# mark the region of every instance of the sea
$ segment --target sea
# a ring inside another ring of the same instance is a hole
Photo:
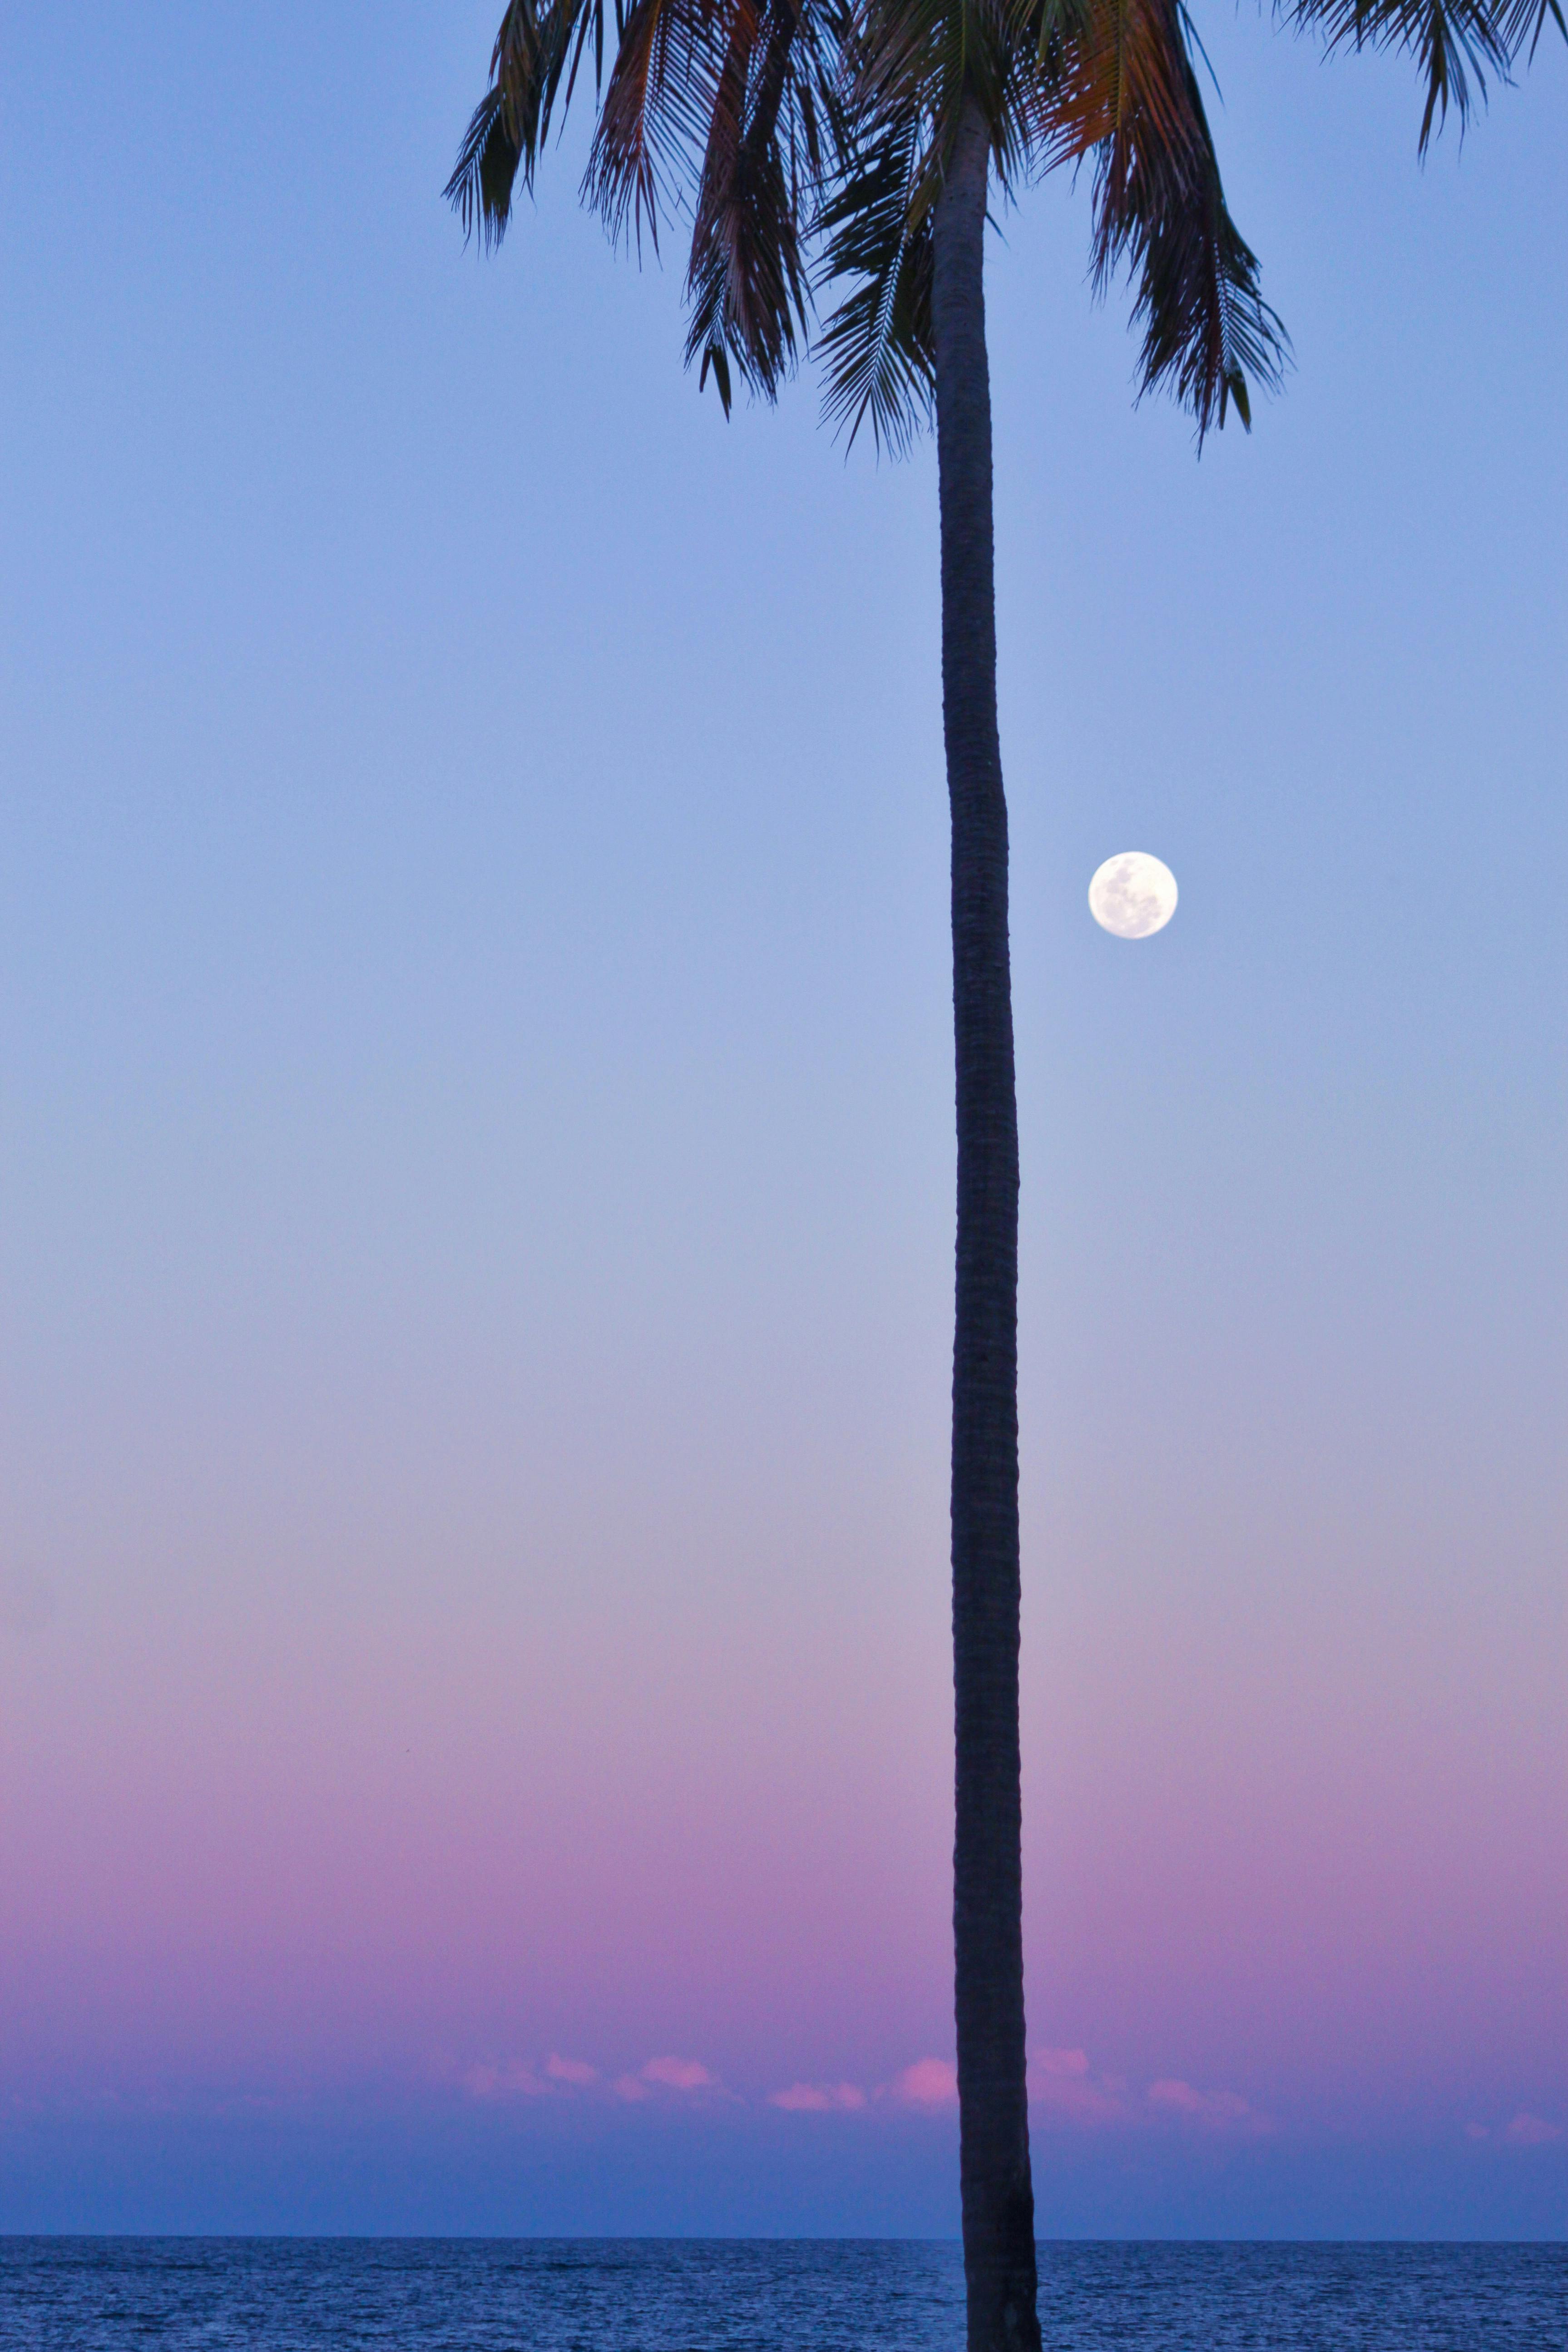
[[[198,2351],[323,2352],[963,2352],[963,2274],[957,2244],[900,2241],[479,2241],[9,2237],[0,2240],[0,2347],[6,2352]],[[1040,2249],[1041,2313],[1046,2352],[1568,2352],[1568,2244],[1046,2243]]]

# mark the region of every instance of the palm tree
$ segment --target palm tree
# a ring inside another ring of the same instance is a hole
[[[812,339],[815,292],[839,296],[819,337],[832,418],[898,449],[935,414],[939,467],[944,738],[951,812],[957,1147],[956,1294],[952,1391],[952,1539],[955,1722],[954,1950],[963,2216],[970,2352],[1039,2352],[1027,2120],[1023,1970],[1018,1677],[1020,1580],[1016,1382],[1018,1160],[1008,942],[1008,842],[996,714],[990,402],[982,250],[991,184],[1010,197],[1045,169],[1093,159],[1092,278],[1101,290],[1121,265],[1134,278],[1142,388],[1170,388],[1205,435],[1234,410],[1249,428],[1251,388],[1278,384],[1286,352],[1282,329],[1259,293],[1258,263],[1229,216],[1199,88],[1186,0],[614,0],[613,55],[605,79],[606,0],[510,0],[493,49],[489,87],[471,119],[447,191],[467,231],[498,243],[591,52],[598,110],[583,193],[617,237],[657,242],[661,208],[689,214],[688,355],[730,410],[733,376],[771,399]],[[1281,15],[1334,45],[1391,47],[1413,53],[1426,79],[1421,149],[1452,104],[1463,120],[1489,71],[1501,78],[1563,0],[1278,0]]]

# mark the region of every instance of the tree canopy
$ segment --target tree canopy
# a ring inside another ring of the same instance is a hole
[[[616,237],[655,246],[671,215],[689,221],[687,352],[729,408],[736,378],[770,399],[808,348],[826,364],[827,414],[853,436],[863,424],[896,449],[928,422],[932,385],[931,217],[963,93],[976,94],[990,129],[994,181],[1006,199],[1060,165],[1092,170],[1091,279],[1100,292],[1125,268],[1141,337],[1139,388],[1170,390],[1205,434],[1234,409],[1249,425],[1253,389],[1277,385],[1289,347],[1279,320],[1261,295],[1258,261],[1230,215],[1200,84],[1201,44],[1184,0],[510,0],[493,47],[489,87],[473,114],[447,192],[468,232],[493,245],[506,232],[519,180],[529,188],[544,148],[591,65],[597,113],[583,193]],[[1454,108],[1461,121],[1553,17],[1565,30],[1562,0],[1282,0],[1277,15],[1326,45],[1396,48],[1413,57],[1426,84],[1420,149]]]

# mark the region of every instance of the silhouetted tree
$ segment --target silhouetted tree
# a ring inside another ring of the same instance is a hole
[[[447,192],[467,229],[493,245],[505,232],[519,176],[529,186],[551,129],[591,60],[598,111],[583,193],[617,236],[658,238],[660,210],[683,206],[690,219],[688,355],[730,408],[734,376],[770,399],[812,340],[815,293],[837,298],[816,344],[827,372],[827,414],[897,449],[935,415],[939,465],[943,719],[950,806],[958,1171],[952,1479],[955,1754],[954,1944],[963,2219],[970,2352],[1039,2352],[1027,2117],[1021,1908],[1016,1283],[1019,1176],[1008,942],[1008,842],[996,716],[991,413],[982,273],[989,191],[1010,197],[1054,165],[1093,163],[1092,278],[1101,290],[1123,266],[1133,280],[1142,388],[1168,388],[1193,415],[1199,441],[1233,409],[1249,426],[1251,388],[1279,383],[1284,336],[1259,290],[1258,263],[1229,216],[1193,58],[1194,40],[1185,0],[510,0],[493,48],[489,87],[471,120]],[[1452,103],[1459,115],[1563,8],[1555,0],[1281,0],[1280,16],[1334,46],[1395,47],[1414,55],[1426,81],[1422,150]]]

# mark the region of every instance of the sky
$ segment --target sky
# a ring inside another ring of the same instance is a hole
[[[682,370],[679,246],[640,272],[577,207],[584,131],[571,130],[498,259],[468,252],[438,194],[488,60],[495,5],[170,5],[7,13],[0,160],[5,427],[0,1297],[0,2229],[945,2233],[955,2230],[946,1488],[953,1152],[933,451],[896,465],[824,432],[812,374],[729,422]],[[1086,187],[1044,184],[990,236],[1002,728],[1010,797],[1020,1110],[1026,1934],[1035,2161],[1042,2235],[1562,2236],[1568,2222],[1568,1806],[1564,1806],[1568,744],[1564,47],[1417,163],[1415,79],[1393,59],[1320,56],[1249,10],[1202,7],[1228,194],[1295,346],[1286,391],[1209,442],[1134,386],[1124,295],[1089,297]],[[1183,894],[1168,929],[1129,945],[1089,920],[1089,876],[1128,847],[1165,858]]]

